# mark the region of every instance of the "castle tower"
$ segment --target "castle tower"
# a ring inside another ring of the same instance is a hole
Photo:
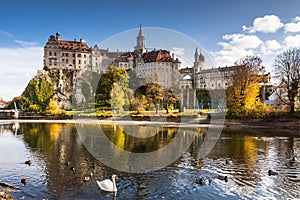
[[[134,49],[135,49],[134,52],[138,54],[142,54],[146,52],[147,50],[145,46],[146,46],[145,44],[145,40],[142,29],[141,24],[140,27],[136,42],[136,45]]]
[[[199,73],[202,69],[204,65],[205,59],[201,52],[200,51],[200,55],[199,56],[198,49],[196,48],[194,56],[194,66],[193,66],[196,74],[197,72]]]
[[[58,30],[56,33],[56,40],[60,40],[60,32]]]

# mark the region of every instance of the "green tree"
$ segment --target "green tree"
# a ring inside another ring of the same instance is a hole
[[[276,68],[276,72],[278,77],[281,82],[280,87],[285,91],[287,98],[282,97],[281,99],[283,103],[289,106],[290,110],[291,113],[295,112],[295,103],[296,99],[299,94],[298,89],[299,91],[300,85],[300,49],[294,48],[290,48],[285,51],[277,56],[277,57],[274,64]]]
[[[109,66],[107,70],[101,77],[98,83],[96,93],[96,100],[97,106],[95,107],[104,107],[109,108],[117,105],[118,108],[120,108],[120,103],[123,102],[123,103],[122,107],[123,106],[129,102],[128,97],[129,97],[131,92],[128,86],[129,80],[129,76],[126,70],[125,69],[114,66]],[[114,102],[115,101],[111,98],[115,98],[119,98],[119,99]],[[122,102],[120,99],[121,97],[125,99]],[[122,91],[118,95],[117,91]],[[113,87],[117,87],[113,89]]]
[[[32,79],[29,83],[26,88],[23,96],[25,96],[30,103],[33,110],[41,112],[46,111],[46,109],[48,105],[50,100],[54,93],[54,88],[51,82],[41,79]]]

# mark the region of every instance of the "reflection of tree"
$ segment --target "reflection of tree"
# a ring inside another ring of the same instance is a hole
[[[74,125],[66,124],[30,123],[22,123],[20,126],[20,131],[24,136],[24,140],[28,145],[31,150],[41,158],[42,158],[45,164],[45,170],[47,170],[47,176],[46,178],[50,194],[52,193],[56,194],[56,198],[67,198],[66,191],[74,191],[81,187],[84,187],[83,177],[91,170],[90,166],[92,162],[97,162],[87,151],[82,145],[78,136]],[[94,173],[96,177],[102,178],[103,174],[102,165],[97,163],[97,171]],[[76,172],[70,171],[70,167],[74,167]],[[66,163],[70,163],[67,166]]]
[[[137,126],[133,126],[129,129],[133,132],[138,136],[139,135],[144,137],[147,132],[149,133],[150,137],[143,138],[141,137],[136,137],[131,135],[124,131],[124,127],[120,126],[115,127],[111,126],[102,126],[102,128],[107,137],[116,145],[120,148],[127,151],[131,152],[140,153],[152,152],[164,147],[166,145],[174,138],[179,128],[167,128],[149,127]]]

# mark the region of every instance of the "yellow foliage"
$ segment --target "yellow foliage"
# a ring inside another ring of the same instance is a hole
[[[51,98],[49,104],[47,108],[47,113],[54,115],[56,115],[63,114],[64,112],[63,110],[59,108],[59,105],[57,101],[52,99]]]

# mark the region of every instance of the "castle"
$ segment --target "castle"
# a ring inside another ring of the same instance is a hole
[[[81,39],[78,41],[71,41],[61,40],[59,32],[50,36],[44,48],[44,66],[50,69],[52,68],[56,68],[60,70],[65,69],[70,69],[79,72],[88,69],[94,72],[103,73],[110,64],[128,70],[133,70],[137,76],[159,84],[166,89],[174,86],[174,84],[183,91],[199,89],[215,90],[216,89],[226,89],[231,83],[229,78],[239,66],[219,67],[204,68],[205,62],[205,58],[200,51],[200,54],[197,48],[195,49],[193,66],[183,67],[181,61],[173,55],[167,50],[156,50],[148,51],[146,47],[146,42],[141,25],[136,40],[136,44],[133,51],[129,52],[111,52],[107,49],[102,49],[95,45],[94,47],[90,47]],[[270,81],[270,72],[266,77],[268,84]]]

